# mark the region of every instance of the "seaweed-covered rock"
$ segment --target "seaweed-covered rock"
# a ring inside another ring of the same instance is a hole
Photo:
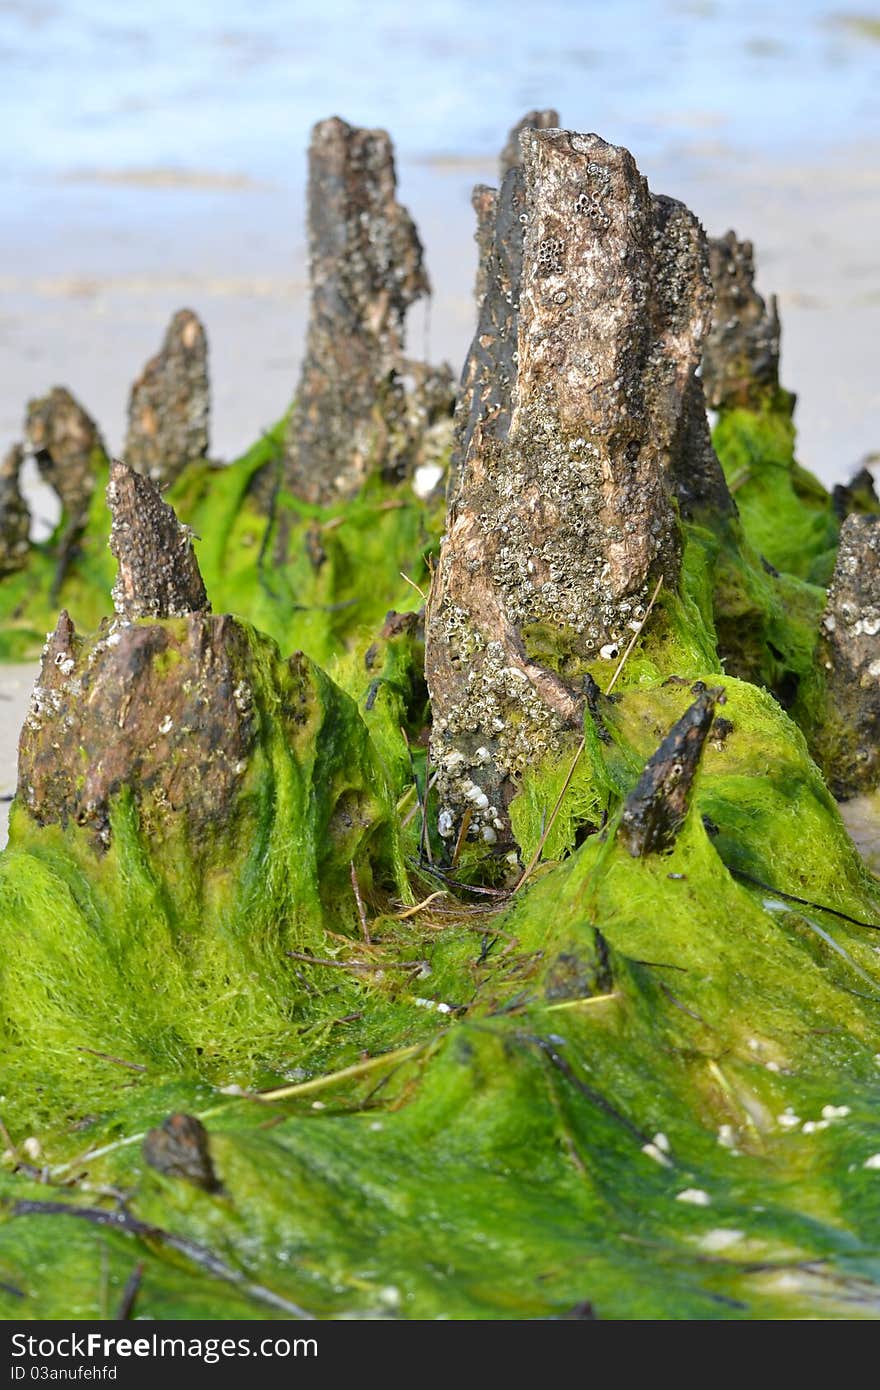
[[[837,560],[822,621],[819,656],[826,673],[827,707],[816,745],[832,791],[841,799],[876,789],[880,783],[880,516],[850,515],[843,523]]]
[[[20,472],[23,460],[23,449],[17,444],[11,447],[0,464],[0,579],[19,570],[26,564],[29,549],[30,513],[20,487]]]
[[[168,483],[174,480],[187,465],[207,455],[209,443],[210,390],[207,356],[207,340],[203,324],[192,310],[183,309],[175,313],[166,332],[161,351],[149,360],[131,390],[128,413],[129,421],[124,453],[128,465],[157,481]]]
[[[583,723],[583,673],[597,656],[612,660],[643,618],[657,576],[676,588],[681,544],[673,496],[676,478],[687,466],[680,457],[711,300],[702,228],[683,205],[651,196],[629,153],[594,137],[553,131],[523,136],[526,222],[511,418],[505,438],[494,438],[492,426],[475,425],[431,592],[427,626],[427,670],[434,714],[433,757],[439,770],[445,832],[468,808],[473,826],[491,843],[508,834],[506,811],[518,775]]]
[[[714,409],[739,407],[758,408],[776,395],[779,384],[780,327],[776,297],[772,296],[768,305],[754,287],[754,250],[751,241],[740,241],[732,230],[723,237],[710,239],[710,265],[715,294],[715,308],[712,328],[704,345],[702,374],[708,405]]]
[[[413,220],[396,198],[396,178],[391,140],[384,131],[355,128],[335,117],[315,125],[309,149],[308,219],[312,297],[305,357],[287,447],[286,482],[292,491],[314,503],[355,494],[370,474],[398,475],[408,470],[412,439],[406,427],[406,403],[403,370],[404,318],[408,307],[429,290],[421,245]]]

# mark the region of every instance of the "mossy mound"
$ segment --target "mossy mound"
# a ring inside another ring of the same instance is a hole
[[[880,1079],[880,979],[872,935],[880,901],[797,730],[770,695],[726,679],[725,724],[709,737],[690,815],[671,853],[634,860],[614,834],[623,798],[659,739],[692,697],[683,681],[636,680],[588,722],[591,809],[608,819],[561,863],[546,862],[514,896],[454,888],[412,913],[393,842],[374,837],[373,860],[327,833],[328,745],[376,783],[365,728],[351,703],[315,671],[307,677],[319,725],[288,749],[267,717],[253,774],[254,820],[224,867],[196,873],[145,833],[130,793],[113,803],[109,849],[97,851],[85,827],[38,827],[20,805],[2,866],[4,1121],[18,1149],[0,1183],[0,1296],[6,1317],[97,1317],[113,1310],[136,1261],[144,1264],[136,1314],[154,1317],[554,1317],[586,1302],[603,1317],[876,1316],[880,1138],[874,1111]],[[213,1194],[146,1165],[142,1144],[147,1130],[180,1109],[202,1117],[221,1188]],[[519,836],[526,852],[558,795],[553,775],[536,773]],[[419,816],[399,830],[418,885],[456,872],[416,860]],[[267,706],[284,680],[270,646],[254,636]],[[388,637],[382,669],[402,658],[409,637]],[[353,859],[369,928],[365,940],[349,868]]]

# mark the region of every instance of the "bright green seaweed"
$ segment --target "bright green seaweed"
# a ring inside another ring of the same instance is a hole
[[[5,1318],[111,1317],[135,1263],[144,1263],[138,1317],[555,1317],[588,1300],[598,1317],[876,1317],[880,1308],[880,969],[875,948],[880,890],[857,856],[798,728],[769,690],[807,703],[821,592],[800,573],[773,577],[756,556],[767,553],[739,488],[741,522],[688,522],[681,587],[662,592],[614,690],[586,720],[584,747],[531,879],[511,894],[520,871],[466,849],[456,870],[411,790],[414,768],[424,797],[426,699],[418,625],[380,631],[385,608],[415,609],[427,562],[442,520],[405,489],[377,486],[351,506],[323,512],[278,495],[269,523],[247,498],[250,482],[278,446],[271,436],[224,474],[206,468],[183,476],[171,496],[193,529],[214,610],[230,609],[255,623],[248,643],[260,727],[241,819],[215,842],[195,849],[178,819],[159,834],[127,792],[114,803],[110,851],[100,855],[83,827],[40,827],[17,805],[0,867],[2,1115],[12,1147],[0,1172],[0,1311]],[[671,853],[633,860],[614,834],[622,802],[656,745],[689,703],[694,680],[725,686],[727,728],[709,736],[688,818]],[[204,1119],[222,1189],[210,1194],[146,1166],[142,1135],[177,1109]],[[569,754],[529,773],[510,812],[523,864],[536,852],[572,764]],[[97,537],[106,520],[97,501],[83,555],[63,597],[82,627],[97,622],[112,575]],[[793,493],[799,556],[812,535],[816,562],[834,542],[829,516]],[[311,714],[297,737],[284,732],[278,713],[296,682]],[[332,668],[283,661],[271,638]],[[118,1211],[121,1193],[131,1230],[98,1223],[95,1214]],[[767,421],[739,421],[737,439],[761,437]],[[289,523],[284,562],[273,561],[282,517]],[[596,661],[591,673],[606,690],[614,664]],[[51,625],[49,607],[11,642]],[[365,900],[367,942],[354,890]]]

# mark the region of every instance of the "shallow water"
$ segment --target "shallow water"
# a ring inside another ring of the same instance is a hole
[[[461,363],[472,326],[471,183],[494,178],[495,157],[510,124],[531,105],[557,105],[564,123],[630,146],[655,189],[687,199],[714,233],[733,225],[757,242],[762,288],[780,291],[785,330],[784,382],[799,392],[802,460],[829,480],[847,476],[864,453],[880,446],[876,350],[880,327],[880,268],[876,251],[880,203],[880,45],[870,24],[878,5],[861,6],[861,20],[820,1],[550,0],[537,7],[514,0],[430,0],[415,9],[385,0],[367,7],[350,0],[266,0],[256,7],[239,0],[157,0],[148,7],[125,7],[103,0],[0,0],[0,119],[4,214],[0,222],[0,446],[18,433],[25,397],[64,381],[98,417],[114,450],[121,444],[128,385],[157,345],[170,312],[188,302],[204,316],[210,333],[215,387],[215,451],[231,457],[283,411],[294,388],[305,322],[304,151],[311,122],[330,113],[390,128],[398,148],[402,193],[420,224],[435,292],[431,315],[415,311],[411,346]]]

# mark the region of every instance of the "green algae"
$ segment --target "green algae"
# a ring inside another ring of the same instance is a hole
[[[827,585],[831,575],[839,534],[839,522],[832,507],[830,496],[814,476],[800,466],[794,457],[795,431],[791,416],[790,399],[781,392],[782,400],[769,404],[763,411],[733,409],[722,411],[713,433],[713,442],[741,517],[744,533],[757,552],[776,569],[818,585]]]
[[[190,468],[169,494],[195,541],[213,607],[247,617],[247,675],[257,713],[257,745],[229,825],[194,845],[185,824],[129,785],[114,799],[106,851],[80,825],[37,825],[22,804],[13,807],[10,847],[0,858],[0,1113],[15,1147],[0,1170],[0,1317],[111,1317],[135,1262],[144,1264],[137,1315],[156,1318],[373,1317],[553,1318],[588,1300],[600,1317],[878,1316],[880,970],[875,949],[880,891],[856,854],[798,726],[815,727],[823,707],[813,654],[824,593],[814,581],[836,540],[828,507],[791,466],[791,433],[778,418],[735,412],[717,427],[741,517],[686,520],[680,585],[662,589],[609,697],[595,698],[574,772],[570,752],[527,770],[509,812],[522,863],[543,857],[523,887],[486,849],[465,845],[456,865],[435,831],[423,734],[429,721],[418,594],[399,572],[424,588],[443,518],[405,485],[372,484],[353,504],[316,509],[263,484],[277,464],[281,426],[229,469]],[[690,813],[672,852],[634,861],[615,836],[621,806],[650,755],[689,702],[694,681],[724,685],[727,704],[705,747]],[[222,1188],[210,1194],[147,1166],[142,1136],[176,1109],[202,1117]],[[98,491],[83,547],[60,598],[85,627],[96,626],[110,586],[109,518]],[[31,652],[55,617],[48,604],[50,549],[32,555],[30,574],[0,588],[10,650]],[[95,1223],[122,1195],[127,1214],[154,1234]],[[584,671],[606,690],[617,662],[593,661]],[[176,679],[175,640],[158,660],[162,679]],[[765,507],[781,507],[778,531],[757,524]]]
[[[143,836],[130,800],[116,806],[110,851],[98,862],[76,826],[48,833],[17,808],[2,870],[4,1119],[15,1141],[36,1134],[51,1186],[7,1170],[0,1183],[0,1272],[26,1299],[0,1292],[6,1317],[101,1316],[115,1302],[136,1258],[144,1261],[140,1316],[287,1317],[280,1299],[320,1317],[556,1317],[587,1298],[601,1317],[875,1316],[880,1185],[869,1161],[880,1145],[873,1111],[880,1082],[880,977],[870,931],[833,914],[876,922],[879,891],[854,852],[800,733],[767,692],[727,678],[726,735],[709,739],[688,822],[670,854],[634,861],[614,836],[616,812],[645,759],[691,697],[682,685],[643,679],[600,707],[608,742],[592,733],[572,820],[601,807],[610,821],[508,901],[396,916],[393,850],[377,851],[375,882],[364,876],[373,942],[362,941],[346,881],[349,844],[305,864],[294,837],[304,811],[292,793],[268,796],[274,844],[247,831],[225,882],[185,920],[185,873]],[[223,1190],[210,1195],[146,1167],[139,1139],[172,1108],[202,1116]],[[40,1208],[47,1198],[95,1213],[109,1189],[126,1193],[126,1212],[178,1241],[174,1247]],[[353,704],[312,672],[329,739],[341,750],[367,735]],[[327,760],[304,767],[313,738],[302,736],[284,776],[324,786]],[[222,1094],[222,1088],[278,1085],[274,1102]],[[536,803],[520,811],[524,851],[535,841]],[[307,931],[301,923],[319,876],[325,893]],[[284,958],[290,945],[338,965]],[[558,769],[534,795],[555,796]]]
[[[259,627],[288,651],[300,649],[322,664],[332,666],[359,642],[368,644],[389,609],[409,610],[420,605],[419,592],[430,580],[429,561],[438,544],[444,521],[444,505],[439,497],[427,505],[417,498],[409,481],[393,484],[374,478],[356,499],[322,508],[305,503],[282,490],[278,480],[287,416],[236,461],[226,467],[208,462],[189,465],[166,495],[180,519],[193,529],[197,557],[214,611],[232,612]],[[0,660],[12,661],[37,658],[60,607],[66,607],[79,630],[94,631],[106,610],[107,596],[115,576],[115,563],[109,551],[110,517],[105,497],[107,462],[99,470],[86,528],[56,595],[53,591],[63,521],[46,542],[32,547],[25,568],[0,583]]]

